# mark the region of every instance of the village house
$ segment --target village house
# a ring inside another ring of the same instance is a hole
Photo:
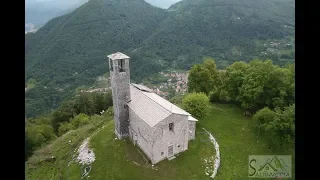
[[[188,149],[188,142],[195,138],[196,120],[187,112],[180,108],[154,93],[151,89],[142,85],[130,83],[129,57],[126,55],[119,52],[108,56],[109,60],[109,67],[110,71],[115,125],[115,134],[119,139],[126,138],[130,138],[134,145],[138,146],[150,160],[153,165],[165,159],[171,159],[175,158],[175,155]]]

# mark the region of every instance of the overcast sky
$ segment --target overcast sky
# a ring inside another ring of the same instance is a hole
[[[80,2],[81,4],[86,0],[25,0],[26,5],[28,6],[37,2],[50,2],[50,6],[51,5],[62,8],[63,9],[67,7],[72,5],[77,4]],[[167,9],[168,8],[173,4],[182,0],[144,0],[147,2],[153,5],[158,7]]]
[[[165,8],[165,9],[171,7],[169,6],[177,2],[182,1],[180,0],[144,0],[147,2],[153,5],[158,7]]]

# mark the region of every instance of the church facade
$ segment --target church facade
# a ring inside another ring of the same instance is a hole
[[[160,162],[161,160],[174,158],[176,154],[187,150],[189,140],[195,139],[196,120],[187,112],[154,93],[149,88],[139,84],[130,83],[130,74],[129,61],[130,57],[122,53],[118,52],[108,56],[109,60],[109,64],[114,111],[115,129],[115,133],[119,139],[126,138],[130,138],[134,145],[139,146],[140,148],[153,164]]]

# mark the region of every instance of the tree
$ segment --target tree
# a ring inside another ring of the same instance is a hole
[[[54,137],[55,139],[55,134],[54,134],[52,126],[44,124],[40,125],[36,125],[32,124],[33,125],[29,125],[25,128],[26,134],[26,143],[29,144],[29,149],[35,150],[34,149],[38,147],[39,147],[44,144],[44,143],[53,139]]]
[[[240,61],[242,62],[236,62],[226,68],[225,88],[227,91],[230,97],[233,102],[237,102],[239,94],[240,94],[239,89],[243,84],[245,75],[249,66],[247,63]]]
[[[183,98],[182,103],[183,108],[193,116],[196,118],[201,118],[205,116],[208,112],[209,108],[209,100],[206,94],[202,93],[192,93],[187,95]]]
[[[277,67],[273,65],[271,60],[262,61],[260,60],[254,60],[249,63],[249,68],[245,71],[247,72],[244,76],[243,83],[241,87],[239,89],[239,95],[237,99],[237,101],[241,102],[241,105],[243,109],[247,112],[247,111],[251,114],[264,107],[266,103],[269,104],[267,100],[269,100],[272,98],[266,93],[268,81],[271,72]]]
[[[289,105],[291,106],[286,107],[282,110],[279,108],[275,109],[275,116],[273,120],[266,124],[266,131],[270,132],[271,135],[273,139],[272,140],[280,143],[279,145],[281,146],[285,144],[292,143],[294,143],[295,139],[295,104]]]
[[[264,131],[264,129],[269,122],[273,121],[275,116],[275,112],[268,108],[268,107],[264,107],[266,108],[260,109],[255,115],[254,113],[253,119],[257,125],[259,134],[260,134],[261,127]]]
[[[229,103],[231,101],[231,97],[230,99],[228,92],[223,88],[225,87],[221,87],[209,93],[210,102],[215,103],[213,102],[225,103]]]
[[[287,92],[288,96],[285,99],[286,102],[288,102],[288,104],[293,104],[295,101],[295,64],[288,63],[290,64],[286,64],[285,68],[288,69],[289,73],[288,74],[288,87]]]
[[[34,144],[33,146],[32,141],[30,141],[30,138],[29,140],[27,135],[25,135],[25,161],[31,156],[33,151],[33,148]]]
[[[91,93],[83,92],[84,93],[80,93],[78,97],[76,98],[75,103],[75,107],[77,114],[82,113],[84,113],[90,115],[94,114],[95,111],[94,100]]]
[[[291,91],[290,87],[292,84],[292,78],[290,74],[290,70],[286,68],[281,68],[276,66],[276,68],[270,73],[267,81],[264,87],[264,93],[266,98],[266,105],[267,105],[273,109],[277,107],[284,108],[282,107],[289,106],[290,102],[286,101],[289,99],[293,99],[292,98],[287,96],[291,96],[290,90]]]
[[[106,110],[109,106],[112,106],[112,94],[110,90],[108,93],[93,93],[92,95],[94,107],[94,113],[99,115],[102,110]]]
[[[208,95],[210,91],[211,91],[215,88],[216,84],[217,76],[217,71],[215,61],[212,59],[207,59],[209,60],[205,60],[203,64],[197,64],[192,67],[189,73],[188,84],[188,91],[191,92],[202,92]]]

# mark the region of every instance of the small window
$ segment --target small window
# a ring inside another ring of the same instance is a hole
[[[178,145],[178,148],[180,148],[180,145]]]
[[[173,131],[174,125],[173,123],[169,123],[169,131]]]
[[[110,65],[110,71],[113,71],[113,61],[112,60],[108,61],[111,63],[109,63]]]
[[[164,152],[161,152],[161,156],[165,155],[164,154]]]
[[[124,109],[127,109],[127,104],[125,104],[124,107]]]
[[[119,62],[119,72],[125,72],[125,59],[120,59]]]

